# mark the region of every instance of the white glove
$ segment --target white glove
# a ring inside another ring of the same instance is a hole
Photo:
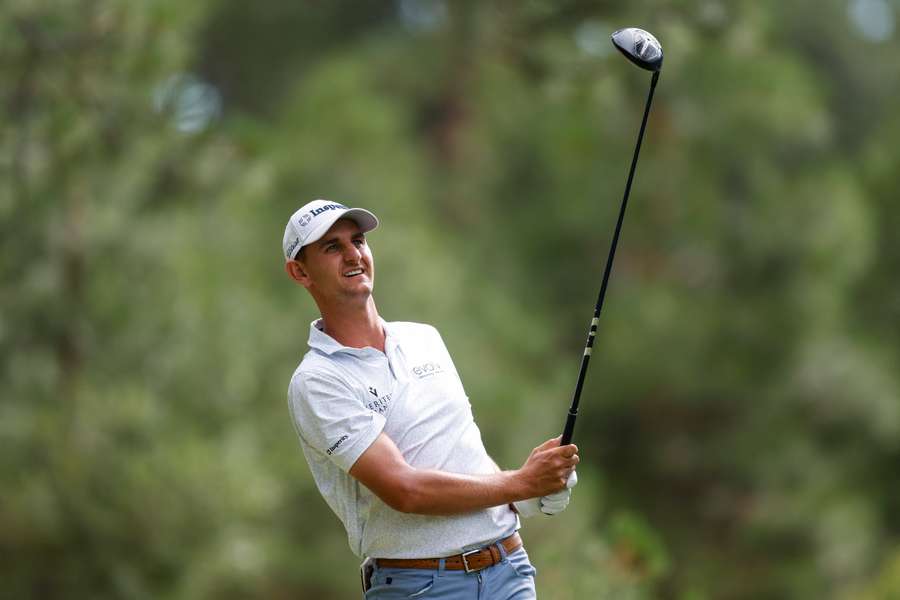
[[[542,513],[546,515],[554,515],[564,511],[570,501],[572,488],[574,488],[578,480],[576,472],[573,470],[566,482],[566,488],[558,492],[541,497],[518,501],[513,503],[519,515],[524,518],[528,518]]]

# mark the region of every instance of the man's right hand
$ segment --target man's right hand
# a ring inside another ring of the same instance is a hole
[[[578,463],[579,459],[577,446],[573,444],[559,446],[561,435],[544,442],[533,450],[517,474],[528,493],[528,497],[540,497],[549,495],[564,489],[570,474]]]

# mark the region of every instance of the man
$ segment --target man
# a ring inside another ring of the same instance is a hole
[[[318,199],[297,210],[287,223],[283,243],[287,274],[310,293],[322,316],[310,325],[309,350],[291,379],[288,402],[303,451],[320,492],[346,528],[351,548],[363,561],[365,598],[395,598],[399,597],[521,599],[535,598],[533,570],[518,534],[518,514],[558,513],[567,506],[579,459],[575,445],[560,446],[558,437],[535,448],[519,470],[501,471],[486,452],[458,374],[438,332],[429,325],[381,320],[373,298],[374,261],[364,235],[379,224],[372,212]]]

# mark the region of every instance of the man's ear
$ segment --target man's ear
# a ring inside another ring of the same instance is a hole
[[[305,287],[309,287],[310,281],[309,275],[308,275],[301,262],[294,260],[290,260],[285,263],[285,269],[289,276],[297,282]]]

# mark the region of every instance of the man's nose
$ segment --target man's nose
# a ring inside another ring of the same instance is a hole
[[[361,256],[361,254],[355,244],[350,244],[344,249],[343,256],[345,262],[357,262]]]

